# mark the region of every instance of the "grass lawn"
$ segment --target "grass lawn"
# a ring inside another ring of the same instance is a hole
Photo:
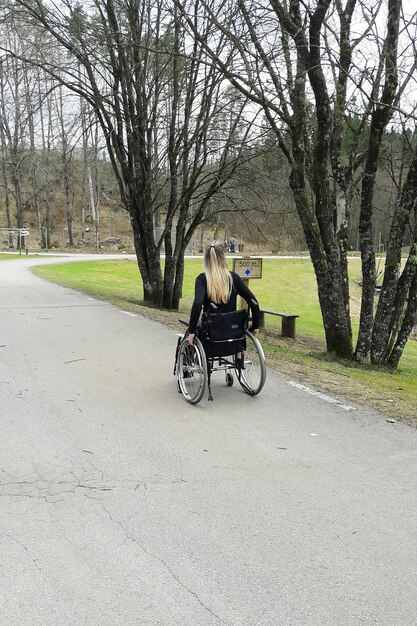
[[[27,258],[29,255],[29,257],[38,256],[32,254],[26,255],[23,251],[21,255],[17,254],[3,253],[0,252],[0,261],[5,260],[10,260],[20,258]]]
[[[289,375],[312,383],[325,390],[341,394],[359,402],[364,402],[393,416],[417,421],[417,341],[409,340],[397,372],[393,373],[385,370],[375,370],[335,358],[325,352],[324,335],[314,274],[310,260],[306,259],[264,259],[262,280],[251,280],[250,287],[255,293],[263,308],[299,314],[296,341],[280,337],[280,319],[266,315],[266,328],[261,337],[269,364],[275,366]],[[33,271],[39,276],[109,301],[127,310],[133,310],[178,328],[178,317],[188,317],[193,297],[195,275],[204,270],[202,259],[187,259],[180,312],[161,311],[144,306],[141,281],[135,261],[125,258],[117,261],[101,261],[75,262],[37,267]],[[351,302],[354,335],[357,331],[360,306],[360,259],[350,260]]]

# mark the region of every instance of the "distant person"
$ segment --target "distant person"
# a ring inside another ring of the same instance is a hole
[[[229,249],[230,253],[235,253],[236,242],[234,238],[231,238],[229,242]]]
[[[237,273],[229,271],[223,245],[212,244],[205,250],[204,258],[205,272],[197,276],[195,283],[195,296],[190,316],[188,342],[193,345],[202,308],[206,313],[214,312],[219,313],[231,312],[236,310],[236,303],[238,294],[246,301],[252,312],[252,324],[249,330],[255,337],[259,333],[260,315],[259,305],[255,297]]]

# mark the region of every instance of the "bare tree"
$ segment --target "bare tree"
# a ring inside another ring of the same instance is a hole
[[[166,3],[161,0],[90,0],[82,7],[76,2],[44,2],[40,0],[15,0],[4,9],[13,22],[30,24],[33,32],[45,34],[44,45],[26,38],[26,46],[31,52],[24,57],[47,71],[54,80],[84,98],[98,119],[118,184],[123,205],[130,217],[139,269],[142,277],[145,299],[166,307],[177,307],[181,290],[185,249],[199,223],[207,218],[210,202],[236,170],[241,154],[232,152],[232,139],[224,134],[214,149],[211,143],[211,132],[219,111],[226,106],[221,97],[223,77],[217,69],[209,66],[201,47],[187,41],[180,20],[166,8]],[[163,244],[166,252],[165,275],[161,272],[160,255]],[[155,224],[158,220],[161,225],[161,236],[155,237]],[[243,125],[245,117],[243,106],[239,114]],[[175,242],[170,236],[175,227]]]
[[[3,149],[5,187],[6,189],[7,197],[14,196],[16,226],[21,229],[24,225],[24,206],[22,184],[22,170],[26,156],[23,142],[27,125],[27,117],[25,120],[25,112],[24,83],[21,63],[15,58],[6,58],[1,65],[1,114],[0,119]],[[12,35],[10,45],[15,51],[18,47],[16,40]],[[9,178],[11,182],[10,187],[8,182]]]
[[[36,114],[42,105],[42,98],[39,98],[40,83],[39,76],[31,76],[34,69],[26,65],[21,69],[24,80],[24,94],[27,116],[27,123],[29,139],[28,156],[29,169],[28,174],[31,190],[31,195],[25,204],[27,210],[29,208],[34,210],[39,237],[44,248],[44,235],[42,227],[42,223],[39,192],[39,162],[36,143]]]
[[[59,177],[57,169],[57,165],[53,148],[56,134],[55,129],[55,122],[54,83],[48,80],[48,76],[43,73],[37,68],[45,86],[44,90],[41,89],[41,82],[38,83],[39,89],[38,99],[39,103],[40,148],[41,158],[41,166],[38,171],[40,188],[39,192],[40,202],[42,206],[40,207],[42,232],[41,237],[41,246],[48,249],[51,247],[52,208],[51,203],[51,198],[55,180]]]
[[[290,167],[289,182],[315,270],[328,350],[347,357],[353,357],[352,335],[349,306],[348,267],[347,259],[349,214],[354,191],[361,184],[360,237],[363,278],[363,293],[359,336],[355,356],[360,362],[390,362],[390,346],[395,344],[395,323],[387,313],[397,292],[409,294],[401,314],[405,321],[408,310],[412,318],[413,303],[411,268],[398,283],[399,253],[405,224],[414,206],[410,192],[413,182],[413,164],[398,205],[398,226],[391,234],[395,270],[390,280],[389,262],[376,319],[374,315],[375,285],[375,258],[373,224],[376,175],[381,156],[381,143],[388,124],[397,115],[407,115],[400,105],[415,78],[415,17],[403,14],[401,0],[388,0],[387,6],[380,0],[365,4],[359,0],[283,0],[223,2],[208,0],[186,3],[177,0],[176,4],[193,35],[232,84],[261,108]],[[358,107],[357,125],[351,128],[351,141],[349,155],[344,150],[344,138],[352,106]],[[220,35],[226,43],[221,55],[217,55],[216,44]],[[214,30],[211,39],[206,37],[205,25],[210,20]],[[197,21],[188,17],[192,7],[199,17]],[[390,341],[382,332],[383,327],[390,329]],[[401,72],[397,66],[400,55],[402,60]]]
[[[72,194],[72,156],[71,137],[71,131],[74,131],[74,123],[70,126],[68,123],[69,116],[65,113],[63,89],[60,84],[56,92],[55,105],[59,127],[59,132],[61,155],[61,164],[62,180],[65,202],[66,227],[68,235],[68,242],[69,246],[74,246],[73,227],[73,203]],[[78,124],[75,126],[78,128]]]
[[[6,216],[9,227],[13,225],[21,228],[34,218],[42,246],[46,246],[42,205],[44,195],[48,194],[54,182],[55,173],[48,172],[45,157],[45,108],[51,96],[50,89],[42,72],[20,58],[22,51],[22,42],[14,28],[8,28],[3,23],[2,28],[3,38],[9,42],[8,47],[11,53],[4,56],[1,62],[0,117],[3,163],[4,194],[6,203]],[[50,148],[54,137],[54,124],[50,120],[48,134]],[[12,196],[15,204],[14,217],[10,213]]]
[[[1,153],[2,163],[2,185],[4,189],[6,219],[7,227],[12,229],[12,223],[10,211],[10,198],[11,194],[9,189],[8,162],[8,146],[5,129],[5,125],[2,121],[0,125]],[[1,108],[1,113],[4,117],[5,89],[5,79],[3,61],[0,64],[0,96],[2,105]],[[13,238],[10,233],[8,238],[9,242],[9,247],[13,248]]]

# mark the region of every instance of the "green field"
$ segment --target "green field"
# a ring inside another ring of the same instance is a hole
[[[26,255],[24,251],[21,255],[19,254],[1,253],[0,251],[0,261],[5,260],[14,260],[20,258],[27,258],[27,256],[37,256],[35,255]]]
[[[283,371],[316,384],[335,393],[342,393],[355,400],[364,401],[399,418],[417,418],[417,341],[411,340],[407,343],[398,371],[394,373],[383,370],[375,370],[338,359],[325,353],[324,336],[314,274],[310,259],[264,259],[263,279],[251,281],[250,286],[263,308],[299,314],[296,341],[279,337],[280,319],[266,316],[266,329],[262,333],[262,342],[270,363],[276,365]],[[166,312],[147,308],[142,301],[143,296],[140,276],[135,261],[124,258],[116,261],[76,262],[35,268],[35,273],[42,277],[110,301],[126,309],[134,310],[169,324],[175,324],[179,317],[188,317],[193,295],[195,276],[203,270],[202,259],[187,259],[182,301],[179,312]],[[360,307],[360,288],[358,284],[360,273],[360,259],[355,259],[350,262],[351,292],[353,327],[356,334]]]

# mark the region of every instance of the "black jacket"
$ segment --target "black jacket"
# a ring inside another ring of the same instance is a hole
[[[246,301],[250,308],[252,313],[252,320],[251,329],[255,329],[259,328],[260,316],[259,309],[259,305],[254,295],[245,284],[238,274],[232,271],[230,272],[233,282],[232,292],[228,303],[212,303],[207,296],[207,282],[205,273],[201,273],[196,279],[195,284],[195,296],[191,311],[189,327],[189,333],[195,334],[202,308],[206,313],[215,312],[222,313],[236,310],[236,305],[237,295],[239,295]]]

